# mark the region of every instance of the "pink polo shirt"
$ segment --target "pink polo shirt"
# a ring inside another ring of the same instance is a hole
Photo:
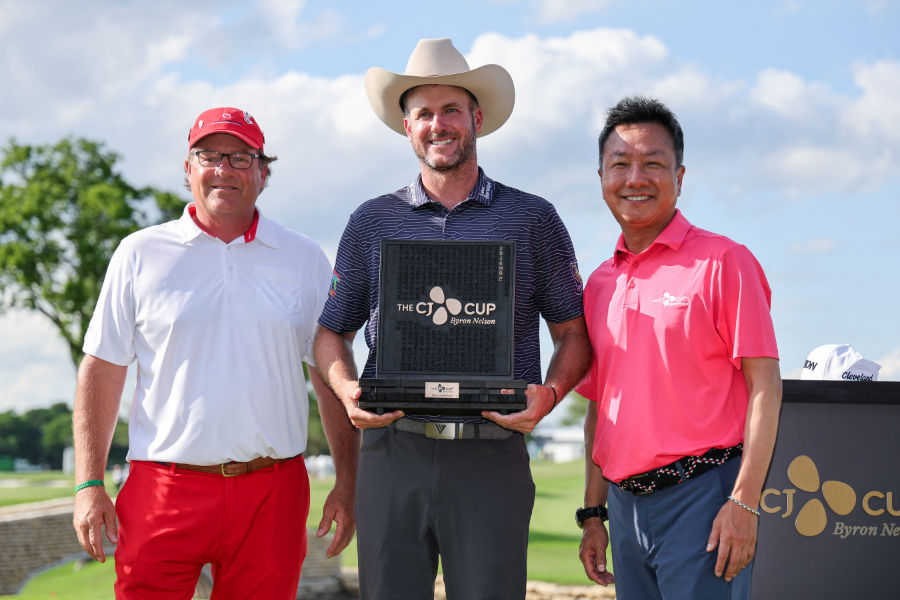
[[[614,257],[603,263],[590,277],[584,291],[585,315],[594,353],[593,364],[576,391],[597,402],[598,418],[592,458],[609,480],[618,481],[689,455],[699,455],[711,448],[731,447],[742,441],[748,399],[747,386],[740,368],[742,357],[778,357],[770,306],[770,290],[762,268],[747,248],[725,237],[695,228],[679,212],[649,248],[637,255],[627,250],[620,236]]]

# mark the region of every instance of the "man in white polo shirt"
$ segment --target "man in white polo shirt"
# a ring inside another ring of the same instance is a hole
[[[193,199],[179,220],[141,230],[125,238],[114,253],[85,341],[74,411],[76,482],[75,527],[82,546],[94,559],[105,561],[101,528],[116,546],[116,598],[190,598],[204,563],[212,563],[214,593],[226,598],[295,599],[305,547],[310,486],[302,457],[307,442],[308,396],[301,362],[307,362],[328,438],[344,445],[332,448],[337,475],[335,487],[325,502],[318,535],[324,535],[336,521],[335,538],[327,553],[335,555],[347,545],[354,532],[355,433],[341,407],[318,377],[312,358],[313,337],[332,274],[329,262],[318,244],[261,216],[255,201],[267,182],[271,157],[264,155],[264,134],[250,114],[236,108],[215,108],[200,114],[189,131],[189,149],[184,166]],[[137,380],[129,421],[129,477],[113,506],[102,481],[127,369],[136,360]]]

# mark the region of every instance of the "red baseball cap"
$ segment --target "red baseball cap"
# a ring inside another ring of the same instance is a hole
[[[221,107],[207,110],[200,114],[195,121],[189,132],[189,148],[193,147],[199,139],[217,133],[224,133],[232,135],[242,140],[252,147],[263,153],[264,136],[262,131],[252,116],[245,111],[231,107]]]

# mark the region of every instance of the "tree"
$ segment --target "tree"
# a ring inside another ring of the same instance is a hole
[[[573,391],[569,395],[567,405],[567,411],[560,421],[560,425],[581,425],[584,423],[588,402],[586,398]]]
[[[35,146],[18,144],[12,139],[3,150],[0,165],[0,314],[14,308],[36,311],[50,320],[68,345],[72,360],[77,367],[82,356],[81,346],[112,253],[123,237],[143,227],[178,217],[185,203],[174,194],[149,187],[137,188],[125,181],[115,168],[119,155],[105,149],[102,143],[79,138],[65,138],[54,145]]]
[[[37,463],[40,458],[40,446],[39,442],[41,434],[40,428],[29,423],[23,418],[10,411],[0,414],[0,455],[12,458],[25,458],[32,462]]]
[[[41,463],[58,470],[62,468],[63,451],[67,447],[73,445],[72,415],[67,409],[65,413],[57,415],[43,426],[41,439],[42,455]]]
[[[34,464],[40,464],[51,465],[55,468],[60,468],[62,460],[62,451],[64,447],[72,444],[71,412],[66,403],[58,402],[47,408],[41,408],[29,410],[22,416],[21,421],[24,430],[36,432],[37,434],[21,440],[18,453],[14,455],[25,459]]]

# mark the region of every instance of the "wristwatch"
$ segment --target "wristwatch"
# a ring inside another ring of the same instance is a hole
[[[599,517],[603,521],[608,521],[608,512],[605,506],[596,506],[584,508],[580,508],[576,510],[575,517],[576,522],[579,528],[583,528],[584,521],[591,518]]]

